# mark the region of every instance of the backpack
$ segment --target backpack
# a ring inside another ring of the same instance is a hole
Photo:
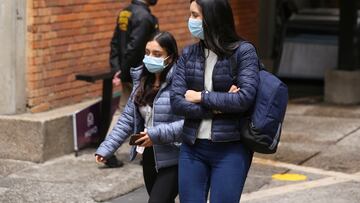
[[[255,103],[249,112],[245,122],[241,130],[241,141],[249,148],[255,152],[267,154],[275,153],[280,140],[281,131],[288,100],[288,89],[286,85],[275,76],[266,70],[259,60],[258,62],[259,66],[259,85],[257,91]],[[237,70],[237,64],[236,57],[230,56],[230,63],[233,76],[234,84],[236,84]]]

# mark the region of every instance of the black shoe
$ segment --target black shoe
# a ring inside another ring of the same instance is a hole
[[[105,164],[107,167],[112,168],[118,168],[123,166],[124,164],[120,159],[119,161],[115,155],[112,156],[108,159],[107,160]]]

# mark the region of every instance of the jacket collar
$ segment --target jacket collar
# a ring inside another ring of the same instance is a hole
[[[173,77],[173,73],[175,68],[176,68],[176,65],[174,64],[169,71],[166,77],[166,82],[169,83],[170,83]]]
[[[150,11],[149,6],[145,3],[143,1],[137,0],[132,0],[132,4],[138,5],[149,11]]]

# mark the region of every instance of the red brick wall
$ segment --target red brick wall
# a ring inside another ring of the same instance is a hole
[[[259,15],[259,0],[231,0],[234,18],[235,19],[235,23],[238,34],[245,39],[252,42],[256,45],[258,41]]]
[[[108,61],[109,44],[115,24],[117,12],[131,1],[127,0],[123,1],[107,0],[28,0],[28,55],[27,78],[28,109],[32,112],[40,112],[97,97],[101,95],[101,82],[94,84],[89,84],[79,81],[75,81],[75,74],[95,70],[108,69]],[[151,10],[159,19],[161,29],[172,32],[177,39],[180,49],[193,42],[187,28],[189,0],[159,0],[158,5]],[[252,41],[257,41],[258,2],[253,0],[232,0],[234,14],[238,31],[240,35]]]

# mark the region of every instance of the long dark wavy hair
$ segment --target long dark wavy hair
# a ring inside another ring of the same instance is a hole
[[[139,85],[136,92],[134,99],[135,104],[139,106],[143,106],[148,105],[152,106],[155,97],[159,90],[159,87],[152,87],[155,80],[155,74],[148,71],[144,65]],[[161,73],[160,79],[162,84],[166,79],[166,77],[169,71],[176,62],[178,58],[178,49],[176,41],[172,34],[168,32],[159,32],[152,37],[149,41],[156,41],[167,53],[171,61]]]
[[[232,10],[228,0],[190,0],[190,3],[195,2],[200,6],[203,18],[203,25],[205,40],[201,41],[201,45],[211,50],[218,55],[219,58],[222,58],[231,56],[238,46],[240,41],[244,40],[236,33],[234,20]]]

